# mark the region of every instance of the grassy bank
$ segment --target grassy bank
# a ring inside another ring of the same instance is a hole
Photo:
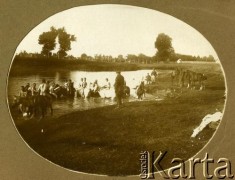
[[[55,163],[67,168],[79,171],[98,174],[119,175],[128,175],[139,174],[140,165],[139,160],[139,153],[144,150],[155,151],[168,151],[167,155],[162,162],[162,166],[166,168],[171,166],[170,162],[173,157],[178,157],[186,160],[196,154],[208,141],[211,137],[214,131],[208,127],[204,130],[195,138],[190,138],[194,128],[199,125],[204,116],[208,114],[223,110],[224,98],[223,91],[219,90],[212,91],[207,90],[202,92],[194,91],[190,91],[181,96],[180,98],[174,99],[169,98],[161,102],[152,101],[146,102],[134,102],[125,104],[123,108],[116,110],[114,106],[110,106],[83,111],[78,111],[53,119],[49,117],[40,123],[33,121],[27,121],[17,126],[18,130],[26,141],[33,149],[44,157]],[[42,127],[44,129],[44,133],[39,132]]]
[[[220,65],[216,63],[185,63],[179,64],[175,63],[143,64],[138,64],[111,62],[99,62],[95,61],[77,60],[66,60],[54,59],[42,58],[44,59],[36,58],[26,58],[16,57],[13,62],[10,73],[11,76],[26,75],[35,74],[44,72],[48,72],[75,71],[75,70],[86,71],[131,71],[143,69],[149,69],[156,68],[162,70],[171,70],[177,67],[199,71],[206,71],[210,72],[212,70],[216,69],[220,69]]]
[[[47,72],[76,71],[74,70],[87,71],[115,71],[119,70],[120,71],[129,71],[136,70],[138,69],[137,65],[133,64],[118,63],[98,62],[93,61],[77,60],[69,60],[51,59],[43,58],[45,59],[35,58],[15,58],[15,60],[14,60],[11,68],[10,75],[14,76],[17,75],[29,75],[33,73],[35,74],[40,73]]]

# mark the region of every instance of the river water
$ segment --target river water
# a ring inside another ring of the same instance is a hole
[[[81,81],[81,78],[86,78],[88,83],[92,83],[96,80],[98,80],[99,87],[103,85],[105,81],[105,78],[108,78],[112,86],[115,82],[116,74],[115,72],[100,72],[78,71],[73,71],[69,72],[57,72],[53,73],[45,72],[41,72],[36,75],[21,76],[17,76],[9,77],[8,84],[8,96],[9,104],[11,104],[13,100],[14,95],[18,95],[21,85],[25,86],[27,82],[31,84],[36,83],[38,87],[44,77],[46,80],[53,81],[58,84],[63,85],[66,81],[66,80],[70,79],[74,82],[74,86],[76,89]],[[57,115],[62,115],[69,112],[76,110],[83,110],[115,104],[114,100],[110,99],[94,98],[87,99],[79,98],[75,98],[69,99],[65,98],[63,99],[55,100],[53,103],[53,108],[57,111]],[[151,70],[140,70],[136,71],[127,71],[120,73],[124,76],[127,86],[129,86],[131,90],[131,96],[123,101],[136,101],[135,92],[133,88],[137,86],[140,82],[147,74],[147,73],[151,73]],[[149,100],[154,97],[148,94],[145,99]],[[163,71],[159,71],[159,74],[166,73]]]

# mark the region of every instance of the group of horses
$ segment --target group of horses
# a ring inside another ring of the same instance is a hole
[[[60,99],[61,98],[88,98],[92,97],[111,98],[115,99],[115,92],[113,88],[109,89],[102,87],[100,87],[95,91],[89,87],[75,89],[73,85],[67,87],[63,85],[55,84],[53,93],[49,93],[45,96],[38,95],[34,96],[19,97],[15,96],[14,97],[13,107],[18,107],[18,109],[23,116],[27,116],[33,117],[39,114],[42,119],[47,112],[47,109],[50,109],[51,115],[53,114],[52,102],[54,98]],[[204,74],[181,68],[175,68],[171,74],[171,80],[172,86],[177,86],[181,88],[186,87],[192,89],[199,88],[199,91],[205,89],[205,81],[208,78]],[[146,87],[143,81],[135,88],[135,93],[138,99],[142,99],[146,91]],[[123,98],[130,96],[130,88],[125,85],[123,93]],[[156,76],[153,77],[155,78],[151,77],[151,83],[154,84],[156,83]]]
[[[206,74],[195,72],[191,70],[180,68],[176,68],[172,71],[171,76],[171,80],[172,86],[176,85],[180,87],[181,88],[186,87],[190,89],[194,89],[199,88],[199,90],[204,90],[205,88],[205,81],[207,80],[207,76],[204,75]]]
[[[47,95],[47,96],[36,95],[36,96],[23,97],[15,96],[13,101],[12,108],[17,108],[22,115],[25,116],[32,118],[38,115],[40,118],[44,118],[47,112],[48,107],[50,110],[51,115],[53,115],[52,100],[51,96]]]
[[[109,89],[101,87],[98,87],[97,90],[93,90],[93,89],[88,87],[84,88],[81,88],[83,87],[77,89],[72,86],[67,87],[60,85],[56,84],[54,90],[53,94],[51,94],[54,99],[56,97],[57,99],[62,98],[67,98],[65,97],[72,98],[88,98],[93,97],[110,98],[114,98],[115,96],[114,89],[112,88]],[[130,95],[130,89],[128,86],[124,86],[124,89],[123,96],[126,97]],[[113,93],[110,93],[111,92]]]
[[[67,87],[63,85],[55,84],[54,88],[53,93],[47,93],[47,95],[43,96],[38,94],[33,96],[32,95],[28,95],[24,97],[16,96],[14,96],[13,105],[12,103],[12,108],[17,108],[22,115],[28,117],[32,118],[36,116],[40,116],[40,118],[44,118],[46,113],[49,108],[52,116],[53,112],[52,103],[55,98],[57,99],[72,98],[88,98],[92,97],[111,98],[115,99],[115,93],[113,88],[109,89],[101,87],[98,87],[97,91],[95,91],[89,87],[76,89],[74,88],[73,83],[71,86],[67,86]],[[124,86],[123,93],[123,98],[130,96],[130,89],[128,86]],[[25,94],[29,94],[31,93],[27,93]]]

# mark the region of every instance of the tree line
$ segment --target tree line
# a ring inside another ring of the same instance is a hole
[[[138,63],[142,63],[165,62],[174,62],[180,59],[182,61],[203,61],[214,62],[215,60],[212,55],[202,57],[198,56],[186,55],[176,53],[172,45],[172,38],[166,34],[162,33],[158,34],[156,39],[154,45],[156,49],[156,54],[151,57],[141,53],[138,55],[133,54],[129,54],[125,57],[122,55],[118,55],[117,57],[113,57],[110,55],[106,55],[98,54],[93,57],[88,55],[84,53],[79,57],[75,57],[66,53],[71,49],[71,43],[77,40],[76,39],[75,35],[67,33],[64,27],[56,29],[55,27],[51,27],[50,30],[39,35],[38,42],[42,47],[41,54],[35,54],[29,53],[33,57],[38,57],[43,56],[48,58],[51,57],[62,59],[83,60],[91,60],[109,62],[123,62]],[[56,46],[56,38],[58,41],[59,47],[57,52],[53,54],[52,51],[54,51]],[[19,53],[19,56],[23,56],[25,57],[30,55],[26,51],[22,51],[24,52]]]

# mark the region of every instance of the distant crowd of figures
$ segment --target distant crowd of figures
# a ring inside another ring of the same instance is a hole
[[[112,85],[108,78],[105,78],[104,84],[103,82],[100,86],[97,79],[92,83],[93,82],[88,83],[86,77],[82,78],[77,88],[74,87],[74,83],[71,79],[67,80],[64,84],[60,85],[61,84],[57,84],[53,81],[49,81],[44,79],[43,78],[41,83],[37,88],[37,84],[35,83],[32,84],[28,83],[24,86],[21,86],[19,94],[19,97],[27,97],[40,95],[44,96],[49,95],[56,98],[67,97],[105,97],[110,98],[115,96],[114,90]],[[148,84],[155,83],[158,75],[158,73],[155,68],[153,71],[145,76],[145,79],[142,80],[136,89],[139,87],[144,90],[144,84]],[[130,94],[130,88],[127,86],[125,80],[124,82],[124,86],[123,90],[124,96],[129,96]]]
[[[74,87],[74,83],[71,79],[67,80],[64,84],[60,85],[55,83],[54,81],[50,81],[43,79],[41,83],[37,88],[37,84],[35,83],[32,84],[28,83],[20,88],[19,97],[27,97],[40,95],[44,96],[49,95],[55,98],[68,97],[94,97],[115,98],[115,87],[112,86],[108,78],[105,78],[105,82],[100,85],[97,79],[93,82],[88,83],[86,77],[80,79],[81,80],[77,88]],[[207,78],[204,74],[195,72],[187,69],[175,68],[171,74],[171,78],[172,86],[176,85],[181,88],[187,86],[187,88],[195,89],[198,84],[200,90],[205,89],[205,83],[204,83]],[[157,81],[158,73],[155,67],[151,72],[146,74],[146,75],[135,88],[137,97],[141,98],[145,90],[145,85],[153,84]],[[124,80],[123,91],[123,96],[130,96],[130,89]],[[138,91],[139,88],[139,93]]]
[[[56,98],[67,97],[72,97],[70,98],[79,97],[85,98],[94,97],[111,98],[115,98],[117,104],[117,108],[123,105],[122,99],[126,97],[130,96],[130,88],[126,84],[125,78],[121,74],[121,72],[116,72],[117,74],[114,85],[112,86],[108,78],[105,79],[105,83],[101,86],[98,84],[98,80],[96,80],[92,83],[87,83],[87,78],[81,78],[78,88],[75,88],[72,80],[70,79],[66,81],[63,85],[56,84],[54,81],[50,81],[43,79],[37,88],[36,82],[31,85],[28,82],[25,86],[21,86],[20,90],[19,95],[14,97],[14,102],[12,107],[18,107],[18,109],[24,116],[28,116],[32,117],[38,114],[40,114],[42,118],[44,117],[48,108],[50,108],[52,114],[53,114],[52,97]],[[158,74],[155,68],[151,73],[151,76],[148,72],[144,80],[141,81],[139,85],[136,86],[136,94],[139,99],[143,99],[142,98],[145,92],[145,80],[147,84],[156,82],[156,78]]]
[[[120,107],[122,104],[122,99],[126,97],[130,96],[130,87],[126,83],[125,78],[121,74],[121,72],[117,72],[114,85],[112,85],[108,78],[105,78],[105,82],[101,85],[99,85],[98,80],[88,83],[86,77],[82,78],[77,88],[74,87],[74,83],[71,79],[67,80],[64,84],[60,85],[55,83],[54,81],[50,81],[43,79],[37,88],[36,82],[32,84],[28,83],[20,88],[19,96],[15,96],[13,106],[18,107],[23,114],[30,115],[34,115],[40,109],[43,118],[48,106],[51,110],[51,113],[53,113],[52,102],[53,97],[57,99],[58,98],[66,97],[71,98],[79,97],[84,98],[95,97],[108,98],[115,99],[117,103],[117,107]],[[170,75],[171,79],[172,87],[177,87],[181,89],[184,87],[195,89],[198,84],[200,90],[205,89],[205,83],[204,83],[207,78],[204,74],[195,72],[190,70],[179,68],[175,68]],[[142,99],[145,95],[146,89],[146,85],[154,84],[157,82],[158,74],[157,70],[154,68],[151,72],[146,74],[140,81],[133,89],[135,89],[135,95],[138,99]],[[159,83],[156,85],[160,85]]]

